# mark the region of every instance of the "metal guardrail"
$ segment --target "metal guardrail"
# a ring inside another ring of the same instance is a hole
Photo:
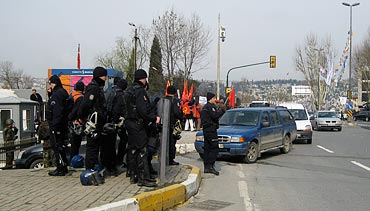
[[[16,159],[19,152],[24,149],[37,143],[38,143],[35,137],[30,137],[32,138],[27,138],[19,140],[19,139],[14,142],[14,145],[5,144],[4,142],[2,143],[0,143],[0,167],[4,166],[5,165],[6,157],[6,153],[10,152],[14,152],[14,159]]]

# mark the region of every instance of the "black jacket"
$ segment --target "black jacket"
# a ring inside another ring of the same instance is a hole
[[[113,99],[113,106],[112,110],[113,120],[116,125],[119,121],[119,118],[122,117],[124,117],[126,110],[125,102],[124,97],[124,92],[122,89],[118,88],[116,88],[116,93]]]
[[[67,92],[61,85],[56,85],[53,90],[50,98],[48,102],[48,106],[47,119],[49,122],[49,126],[51,130],[56,131],[65,131],[68,125],[68,111],[66,111],[67,101],[67,100],[69,96]]]
[[[34,94],[31,94],[30,96],[30,100],[38,102],[41,104],[43,103],[43,101],[42,96],[38,93]]]
[[[103,89],[104,86],[100,86],[98,82],[94,79],[88,84],[84,96],[78,111],[78,117],[86,120],[89,115],[96,111],[98,114],[98,122],[97,129],[102,129],[103,125],[106,123],[107,117],[106,103],[104,94]]]
[[[204,131],[215,131],[218,129],[219,125],[219,119],[223,114],[225,112],[218,108],[214,105],[208,102],[207,103],[202,109],[200,113],[201,117],[201,123]]]
[[[73,107],[68,116],[68,120],[71,121],[78,119],[78,112],[81,104],[83,100],[83,94],[80,92],[74,91],[72,94],[72,95],[74,102]]]
[[[135,99],[136,111],[138,115],[139,118],[143,119],[147,123],[156,121],[156,116],[154,112],[151,109],[149,98],[146,92],[143,84],[139,81],[134,81],[133,85],[132,86],[134,87]]]

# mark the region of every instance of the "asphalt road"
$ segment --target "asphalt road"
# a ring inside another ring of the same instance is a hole
[[[366,122],[358,122],[359,126],[344,126],[342,132],[332,131],[314,131],[312,146],[301,143],[294,144],[291,152],[287,154],[280,154],[279,150],[267,152],[254,164],[244,164],[232,159],[222,159],[217,162],[217,166],[221,171],[221,176],[203,175],[202,184],[197,195],[184,205],[173,209],[178,211],[199,210],[228,211],[261,210],[282,210],[287,211],[292,210],[370,210],[370,124]],[[177,157],[180,162],[192,164],[203,168],[202,161],[196,153],[189,153]]]

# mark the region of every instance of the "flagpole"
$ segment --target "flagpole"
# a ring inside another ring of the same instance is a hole
[[[80,44],[78,44],[78,51],[77,64],[77,68],[80,69]]]

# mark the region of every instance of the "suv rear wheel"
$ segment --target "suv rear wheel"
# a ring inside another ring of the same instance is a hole
[[[256,142],[251,142],[249,145],[246,156],[243,157],[243,162],[248,163],[255,163],[258,157],[258,146]]]
[[[280,152],[284,154],[288,153],[289,152],[291,148],[291,143],[290,138],[287,134],[284,138],[283,143],[283,148],[280,148]]]

